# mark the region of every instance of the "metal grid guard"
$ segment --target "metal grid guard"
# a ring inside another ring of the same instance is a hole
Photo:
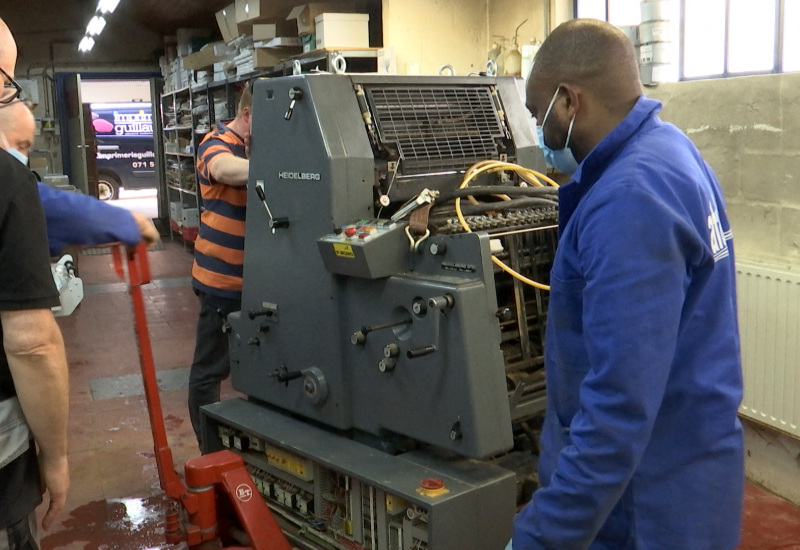
[[[409,175],[457,170],[465,170],[477,161],[499,158],[498,140],[505,138],[502,123],[491,94],[491,86],[412,86],[404,87],[364,86],[381,142],[388,147],[397,149],[401,162],[402,172]]]

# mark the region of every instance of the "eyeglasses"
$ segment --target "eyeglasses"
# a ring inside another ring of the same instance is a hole
[[[8,83],[5,83],[0,91],[0,104],[6,104],[10,103],[21,96],[22,90],[21,86],[9,75],[0,67],[0,72],[4,77],[8,79]]]

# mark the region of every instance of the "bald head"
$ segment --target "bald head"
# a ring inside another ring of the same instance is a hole
[[[5,106],[0,106],[0,133],[4,134],[9,147],[13,148],[28,157],[33,144],[35,136],[35,120],[33,115],[28,107],[22,102],[17,100]],[[1,139],[0,144],[4,144]]]
[[[544,42],[536,55],[529,82],[533,85],[554,87],[562,83],[578,85],[601,101],[607,109],[614,110],[619,103],[627,104],[642,93],[637,60],[632,42],[622,31],[607,22],[591,19],[575,19],[566,22],[557,27]]]
[[[16,63],[17,51],[16,45],[10,30],[3,20],[0,18],[0,67],[9,75],[13,78]]]
[[[528,80],[526,95],[526,105],[542,127],[545,145],[555,150],[569,148],[578,163],[612,130],[627,116],[642,94],[636,57],[632,42],[619,29],[603,21],[588,19],[575,19],[559,25],[543,43],[534,60],[534,64]]]

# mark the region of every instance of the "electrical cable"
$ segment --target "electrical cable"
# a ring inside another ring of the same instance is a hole
[[[544,186],[539,180],[539,177],[553,187],[559,187],[557,183],[545,175],[531,169],[510,163],[491,160],[485,160],[475,164],[467,170],[459,189],[466,189],[473,180],[480,174],[501,171],[511,171],[515,173],[526,183],[537,186]],[[549,286],[532,280],[519,273],[493,255],[491,255],[492,262],[508,274],[526,284],[544,290],[550,290]],[[470,233],[472,232],[462,213],[461,204],[461,197],[455,197],[455,211],[461,225],[465,232]],[[471,195],[466,198],[473,204],[477,205],[478,201]],[[505,195],[501,195],[502,200],[512,200]]]
[[[544,208],[557,206],[557,202],[537,197],[521,197],[497,202],[490,202],[480,203],[476,205],[466,204],[461,206],[462,212],[465,216],[481,214],[490,211],[496,211],[500,212],[513,209],[529,208],[536,207]]]

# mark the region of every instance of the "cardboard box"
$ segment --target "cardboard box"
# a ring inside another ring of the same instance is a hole
[[[316,49],[327,48],[369,48],[369,15],[353,13],[330,13],[326,12],[315,17],[315,41]]]
[[[297,0],[235,0],[237,15],[237,23],[249,22],[251,24],[274,18],[284,18],[285,16],[297,2]]]
[[[216,13],[216,18],[223,40],[227,43],[239,36],[238,29],[236,23],[236,17],[235,4],[231,4]]]
[[[316,39],[315,34],[306,34],[301,37],[303,54],[304,53],[312,51],[316,49]]]
[[[176,30],[177,40],[177,52],[179,56],[186,56],[192,53],[199,51],[204,45],[213,40],[214,33],[208,29],[196,28],[180,28]]]
[[[299,37],[278,37],[268,40],[254,41],[253,46],[259,48],[270,48],[293,47],[302,47],[302,39]]]
[[[332,2],[330,3],[311,3],[294,7],[287,17],[287,21],[296,20],[299,37],[305,34],[315,33],[315,18],[319,15],[326,12],[333,13],[352,13],[357,12],[355,2]]]
[[[279,37],[297,37],[297,28],[294,22],[287,21],[283,19],[274,19],[267,22],[261,22],[253,24],[252,31],[253,41],[268,40]]]
[[[170,209],[170,220],[180,221],[182,218],[182,203],[179,201],[173,201],[169,203]]]
[[[297,47],[284,47],[280,48],[254,48],[253,63],[254,68],[259,69],[271,68],[289,58],[302,53],[302,49]]]
[[[185,227],[199,227],[199,212],[198,208],[183,208],[181,214],[181,225]]]
[[[183,66],[185,70],[196,70],[211,67],[217,62],[224,60],[228,57],[224,49],[215,48],[215,45],[221,45],[225,46],[224,42],[209,43],[199,51],[183,57]]]

